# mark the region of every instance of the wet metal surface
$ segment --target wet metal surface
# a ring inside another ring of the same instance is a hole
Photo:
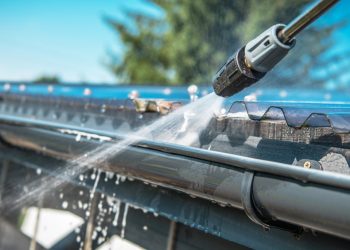
[[[151,213],[155,213],[170,219],[220,237],[224,239],[238,243],[254,249],[271,249],[271,247],[287,249],[329,249],[336,245],[338,249],[347,249],[348,241],[319,233],[305,232],[300,239],[296,239],[291,233],[273,228],[267,232],[257,225],[250,221],[243,211],[227,207],[222,207],[208,201],[197,198],[193,199],[188,195],[160,187],[155,187],[136,180],[132,181],[127,180],[117,185],[113,182],[101,182],[97,190],[104,194],[113,196],[113,193],[118,193],[118,197],[121,201],[129,203],[132,207],[146,209]],[[18,164],[18,167],[32,169],[39,168],[43,169],[43,173],[50,173],[52,170],[52,165],[59,166],[61,162],[52,158],[41,155],[32,155],[34,153],[7,147],[6,154],[4,148],[1,148],[1,156],[12,160],[13,164]],[[79,185],[79,180],[66,180],[71,182],[75,185]],[[85,188],[91,188],[94,181],[90,181]],[[50,207],[51,202],[47,202],[46,207]],[[76,214],[77,210],[69,210]],[[14,166],[11,170],[15,170]]]
[[[323,167],[329,171],[333,166],[328,154],[336,154],[344,158],[345,165],[333,172],[348,173],[350,132],[348,122],[350,103],[312,103],[273,101],[242,101],[226,105],[227,109],[213,119],[209,126],[201,133],[199,141],[188,147],[153,141],[140,141],[127,149],[121,156],[115,156],[105,164],[97,167],[103,170],[123,174],[139,180],[182,192],[217,202],[221,205],[243,209],[241,201],[241,182],[245,171],[249,170],[256,174],[252,183],[253,196],[261,214],[281,221],[298,224],[304,227],[349,239],[350,223],[347,213],[350,208],[348,202],[349,176],[332,174],[320,170],[301,168],[292,165],[293,162],[303,159],[324,162]],[[168,113],[179,105],[177,95],[173,95],[174,89],[165,91],[161,88],[171,101],[148,99],[112,99],[95,95],[98,91],[105,92],[110,87],[58,86],[54,95],[37,95],[44,87],[51,93],[52,89],[44,85],[39,87],[32,85],[4,85],[0,104],[1,136],[6,142],[14,146],[36,151],[56,159],[70,159],[103,143],[109,143],[119,140],[124,136]],[[282,143],[291,153],[292,160],[282,156],[274,162],[269,161],[271,156],[278,158],[273,152],[282,150]],[[123,95],[133,91],[128,87],[118,87]],[[260,159],[245,157],[253,154],[262,154]],[[80,97],[70,97],[74,91],[82,92]],[[325,195],[332,197],[333,202],[324,199]],[[292,197],[289,203],[285,203],[285,197]],[[147,96],[144,91],[137,94]],[[57,89],[63,92],[57,96]]]
[[[320,170],[307,169],[294,166],[250,159],[211,151],[201,154],[203,150],[178,146],[169,151],[164,144],[158,144],[159,148],[155,145],[150,149],[146,147],[131,147],[126,149],[122,155],[113,157],[104,164],[98,167],[106,171],[110,171],[133,177],[139,180],[165,187],[217,202],[222,205],[242,209],[240,188],[245,168],[257,172],[253,185],[254,198],[259,209],[272,218],[288,222],[297,223],[305,227],[347,238],[350,238],[349,231],[350,219],[347,212],[350,208],[348,193],[350,186],[350,178],[346,176],[327,174]],[[71,136],[63,135],[59,133],[36,130],[25,130],[2,126],[2,131],[7,131],[3,136],[7,142],[59,158],[68,158],[82,153],[86,150],[91,150],[97,142],[84,140],[79,142],[75,141]],[[295,197],[289,201],[294,205],[286,204],[285,197]],[[338,202],[329,202],[324,197],[331,197]],[[267,177],[262,178],[258,172],[265,172],[260,174]],[[67,145],[71,145],[69,151],[67,151]],[[300,202],[294,203],[294,199]],[[259,185],[260,181],[265,182]]]

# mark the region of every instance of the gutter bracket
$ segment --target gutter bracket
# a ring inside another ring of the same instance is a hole
[[[244,210],[246,214],[249,218],[251,220],[255,223],[261,226],[266,230],[270,230],[270,225],[264,222],[263,218],[258,214],[256,208],[255,210],[254,203],[252,197],[252,186],[254,178],[254,172],[249,171],[245,171],[244,174],[241,185],[241,199]]]
[[[259,225],[263,227],[263,229],[267,231],[271,228],[276,228],[287,231],[292,232],[296,238],[300,238],[300,236],[304,230],[302,227],[298,226],[288,223],[282,221],[274,220],[259,212],[257,208],[256,202],[253,195],[253,185],[255,172],[246,170],[243,177],[241,185],[241,199],[244,211],[250,220]]]

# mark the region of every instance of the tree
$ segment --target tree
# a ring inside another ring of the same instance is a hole
[[[209,1],[199,0],[194,1],[182,0],[149,0],[150,4],[154,4],[164,10],[164,18],[157,18],[141,13],[129,13],[129,18],[134,21],[135,26],[131,28],[111,18],[106,18],[109,25],[118,32],[125,47],[125,52],[121,61],[111,55],[112,60],[109,66],[123,81],[142,84],[146,83],[177,84],[183,83],[208,84],[215,72],[226,60],[232,53],[261,32],[276,23],[286,23],[296,16],[308,2],[307,0],[297,0],[293,1],[285,0],[247,0],[243,1],[223,0],[213,0]],[[334,26],[310,28],[308,33],[303,34],[303,46],[297,48],[298,52],[289,57],[288,61],[281,65],[280,70],[270,75],[281,81],[285,81],[291,84],[301,78],[305,79],[313,62],[327,49],[330,43],[329,38],[334,29]]]
[[[54,75],[43,75],[34,80],[34,83],[38,83],[51,84],[57,84],[61,82],[61,80],[58,76]]]

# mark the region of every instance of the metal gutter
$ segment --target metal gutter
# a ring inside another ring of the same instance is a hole
[[[140,140],[132,145],[135,146],[147,148],[168,153],[185,156],[202,160],[219,163],[240,168],[244,170],[249,170],[271,174],[290,178],[306,182],[312,182],[324,185],[328,185],[340,188],[349,189],[350,191],[350,177],[345,175],[330,172],[326,172],[310,169],[299,168],[292,165],[252,158],[220,152],[207,150],[199,148],[185,146],[161,142],[146,140]],[[16,116],[6,115],[0,114],[0,121],[7,124],[26,126],[32,128],[40,128],[48,130],[59,130],[64,129],[81,132],[95,134],[102,136],[109,137],[115,141],[121,141],[124,137],[117,133],[110,132],[58,123],[38,120],[32,120]]]
[[[229,207],[222,207],[215,204],[204,199],[195,199],[191,198],[185,193],[159,187],[155,187],[148,185],[136,180],[132,181],[127,179],[116,186],[114,180],[106,182],[100,182],[97,188],[98,192],[111,196],[117,195],[118,199],[131,205],[132,207],[145,209],[150,213],[155,213],[159,215],[179,222],[217,236],[224,239],[246,246],[253,249],[271,249],[271,247],[279,249],[329,249],[335,246],[339,249],[347,249],[349,241],[332,236],[320,233],[306,232],[298,239],[294,237],[288,232],[275,229],[266,232],[257,225],[249,220],[242,210]],[[13,164],[11,169],[14,171],[19,168],[25,168],[35,173],[36,169],[41,169],[43,175],[49,174],[51,177],[55,170],[54,166],[61,166],[64,162],[41,154],[37,154],[30,151],[0,145],[0,153],[1,159],[5,159],[9,161]],[[56,178],[64,178],[65,181],[84,188],[92,188],[94,184],[94,180],[88,180],[82,184],[79,178],[71,179],[65,176],[56,176]],[[56,202],[48,200],[48,208]],[[69,212],[77,213],[77,210],[73,209]]]
[[[156,142],[142,141],[136,145],[128,148],[121,154],[112,157],[106,165],[96,166],[105,170],[125,174],[132,177],[164,187],[177,190],[192,195],[211,200],[243,210],[246,202],[243,196],[244,185],[243,181],[247,173],[254,174],[249,188],[251,192],[248,198],[253,200],[254,205],[253,209],[265,223],[285,222],[345,238],[350,239],[350,217],[348,212],[350,208],[349,190],[350,186],[350,178],[346,176],[301,168],[289,165],[259,160],[217,152]],[[83,147],[87,150],[95,147],[101,143],[91,140],[75,141],[72,135],[63,134],[56,131],[1,125],[3,139],[13,145],[25,147],[56,157],[64,155],[68,157],[73,157],[81,153]],[[67,153],[67,145],[71,145],[71,151]],[[100,131],[100,135],[109,136]]]

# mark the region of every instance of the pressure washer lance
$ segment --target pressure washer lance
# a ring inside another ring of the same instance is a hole
[[[295,45],[295,36],[301,31],[335,4],[339,0],[321,0],[315,4],[287,25],[281,24],[277,24],[271,27],[254,39],[249,42],[230,57],[227,61],[218,71],[214,77],[213,86],[215,93],[220,96],[227,97],[239,92],[245,88],[257,82],[280,61],[282,60]]]

